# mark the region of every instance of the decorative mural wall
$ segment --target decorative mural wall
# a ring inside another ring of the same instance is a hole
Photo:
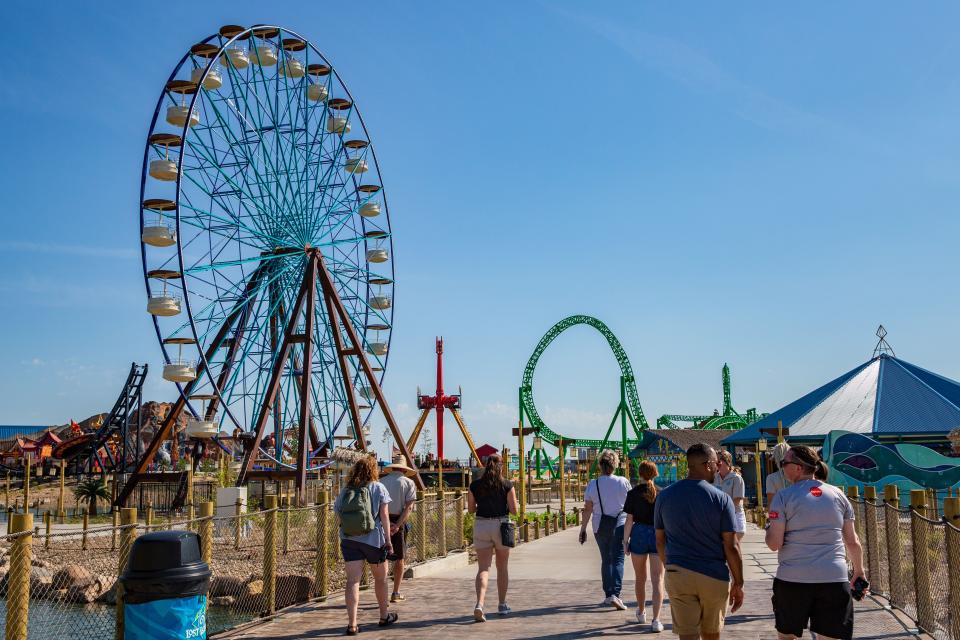
[[[931,488],[943,495],[949,488],[960,489],[960,458],[947,457],[923,445],[900,443],[883,443],[861,434],[840,430],[830,431],[824,441],[822,456],[830,470],[829,483],[843,486],[858,486],[862,489],[864,485],[873,485],[880,488],[890,483],[898,486],[902,500],[912,489]]]

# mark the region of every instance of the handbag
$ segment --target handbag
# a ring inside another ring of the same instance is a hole
[[[599,484],[599,478],[594,480],[597,491],[598,500],[600,504],[600,509],[601,515],[597,533],[598,536],[613,536],[618,525],[619,513],[615,516],[606,515],[603,508],[601,492]]]
[[[500,523],[500,531],[502,543],[505,547],[512,548],[516,546],[516,530],[515,523],[509,519],[506,521]]]

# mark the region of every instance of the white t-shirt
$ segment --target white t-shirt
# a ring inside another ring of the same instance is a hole
[[[601,498],[603,507],[603,515],[618,516],[617,526],[624,526],[626,519],[626,514],[623,510],[627,494],[631,488],[630,482],[624,477],[612,475],[603,475],[589,483],[585,491],[585,502],[589,501],[593,504],[592,519],[592,527],[595,534],[598,530],[601,517]],[[600,493],[598,498],[598,483]]]
[[[727,474],[726,478],[722,478],[718,472],[715,476],[714,486],[723,491],[733,499],[738,498],[745,498],[745,484],[741,476],[732,471]],[[734,500],[735,508],[740,513],[744,513],[744,501],[741,501],[738,506]]]

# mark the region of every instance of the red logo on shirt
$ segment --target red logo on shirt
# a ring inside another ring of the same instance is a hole
[[[768,519],[773,520],[775,520],[779,518],[779,513],[775,511],[771,511],[768,515]]]
[[[822,493],[822,490],[818,487],[815,486],[810,489],[810,494],[814,496],[815,497],[821,497]]]

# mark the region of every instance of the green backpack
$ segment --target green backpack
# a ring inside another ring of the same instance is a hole
[[[340,511],[341,529],[344,535],[349,537],[367,534],[375,528],[375,522],[371,502],[370,492],[368,487],[359,488],[347,486],[344,490]]]

